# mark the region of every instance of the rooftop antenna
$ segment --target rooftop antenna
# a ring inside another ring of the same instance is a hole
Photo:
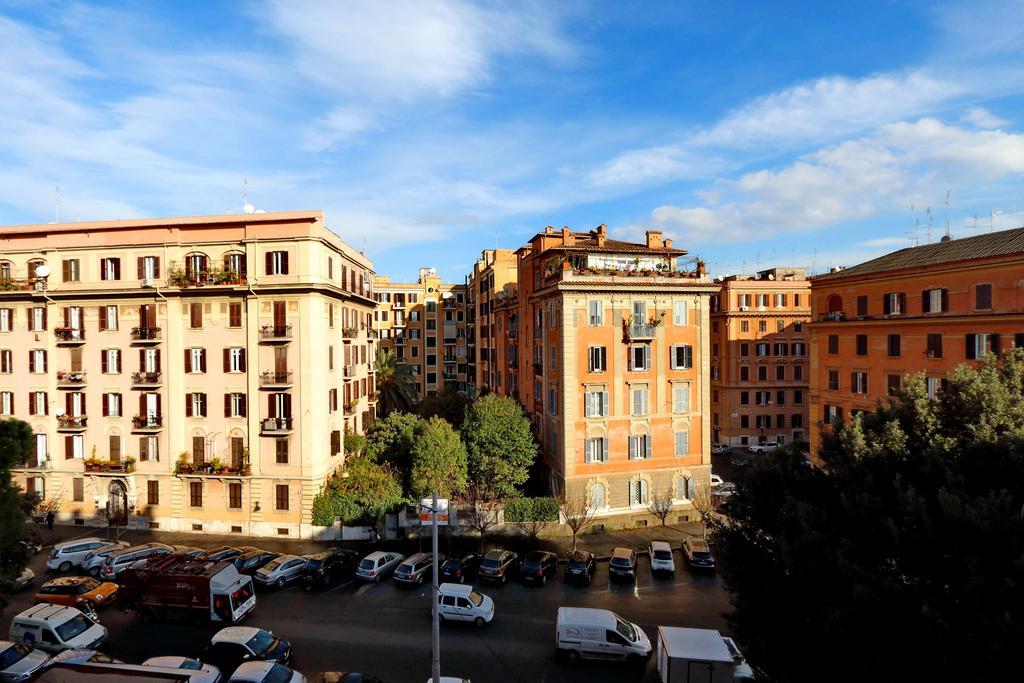
[[[973,231],[977,231],[978,227],[978,222],[979,214],[975,213],[973,215],[973,225],[972,229]]]
[[[54,206],[55,210],[55,214],[54,223],[59,223],[60,194],[59,185],[55,187]]]
[[[931,235],[933,224],[933,219],[932,212],[930,206],[926,208],[928,228],[927,229],[927,243],[931,243]]]
[[[947,189],[945,197],[945,210],[944,214],[945,224],[945,235],[947,238],[951,236],[950,233],[950,226],[948,213],[950,197],[950,191],[951,190]]]

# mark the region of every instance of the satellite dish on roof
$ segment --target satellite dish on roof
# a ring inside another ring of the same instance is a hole
[[[48,277],[50,273],[50,269],[48,265],[45,264],[41,264],[35,267],[34,273],[36,277]]]
[[[266,212],[265,210],[261,209],[256,209],[254,213],[257,214],[265,214]]]
[[[252,214],[255,213],[256,209],[255,209],[254,205],[250,204],[251,203],[246,203],[243,207],[244,213],[248,214]]]

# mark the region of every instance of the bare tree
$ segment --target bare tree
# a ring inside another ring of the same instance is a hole
[[[673,495],[671,489],[666,489],[661,493],[657,493],[652,497],[649,505],[651,513],[660,521],[662,526],[666,526],[667,517],[670,515],[673,505]]]
[[[577,545],[577,536],[591,526],[594,522],[596,510],[590,506],[585,496],[572,496],[563,494],[559,499],[559,508],[562,516],[572,532],[572,551],[575,552]]]
[[[480,550],[483,551],[485,536],[490,529],[498,524],[500,503],[474,482],[469,482],[463,501],[467,507],[466,519],[469,525],[480,534]]]
[[[710,486],[706,484],[701,484],[696,486],[695,490],[691,497],[691,503],[695,511],[698,513],[702,527],[703,537],[706,541],[708,525],[713,519],[718,507],[719,502],[716,496],[714,495]]]

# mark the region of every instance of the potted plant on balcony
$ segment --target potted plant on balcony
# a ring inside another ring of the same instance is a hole
[[[122,459],[122,465],[125,473],[130,473],[135,471],[136,458],[129,456]]]
[[[92,456],[84,461],[85,471],[88,472],[98,472],[103,471],[104,465],[102,461],[95,457],[95,449],[94,447]]]
[[[169,286],[181,287],[185,287],[189,286],[190,282],[188,277],[183,269],[176,267],[169,272],[167,278]]]
[[[210,472],[214,474],[218,474],[223,472],[225,468],[220,458],[215,456],[209,463],[210,468]]]
[[[346,327],[342,329],[343,337],[348,338],[354,338],[358,335],[358,331],[356,327]]]
[[[188,459],[188,452],[182,452],[179,456],[179,458],[175,465],[174,474],[191,474],[194,470],[192,463]]]

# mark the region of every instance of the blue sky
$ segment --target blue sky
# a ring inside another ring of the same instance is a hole
[[[605,222],[614,236],[629,239],[658,228],[721,274],[777,265],[848,265],[913,243],[909,232],[926,241],[929,206],[936,240],[948,221],[955,235],[1024,225],[1024,2],[582,2],[314,2],[310,1],[82,3],[6,0],[0,17],[0,225],[53,220],[55,186],[59,185],[62,220],[238,212],[246,179],[249,202],[267,211],[323,208],[333,229],[375,259],[377,272],[411,280],[420,266],[435,266],[448,280],[459,281],[485,247],[516,248],[547,224],[584,230]]]

